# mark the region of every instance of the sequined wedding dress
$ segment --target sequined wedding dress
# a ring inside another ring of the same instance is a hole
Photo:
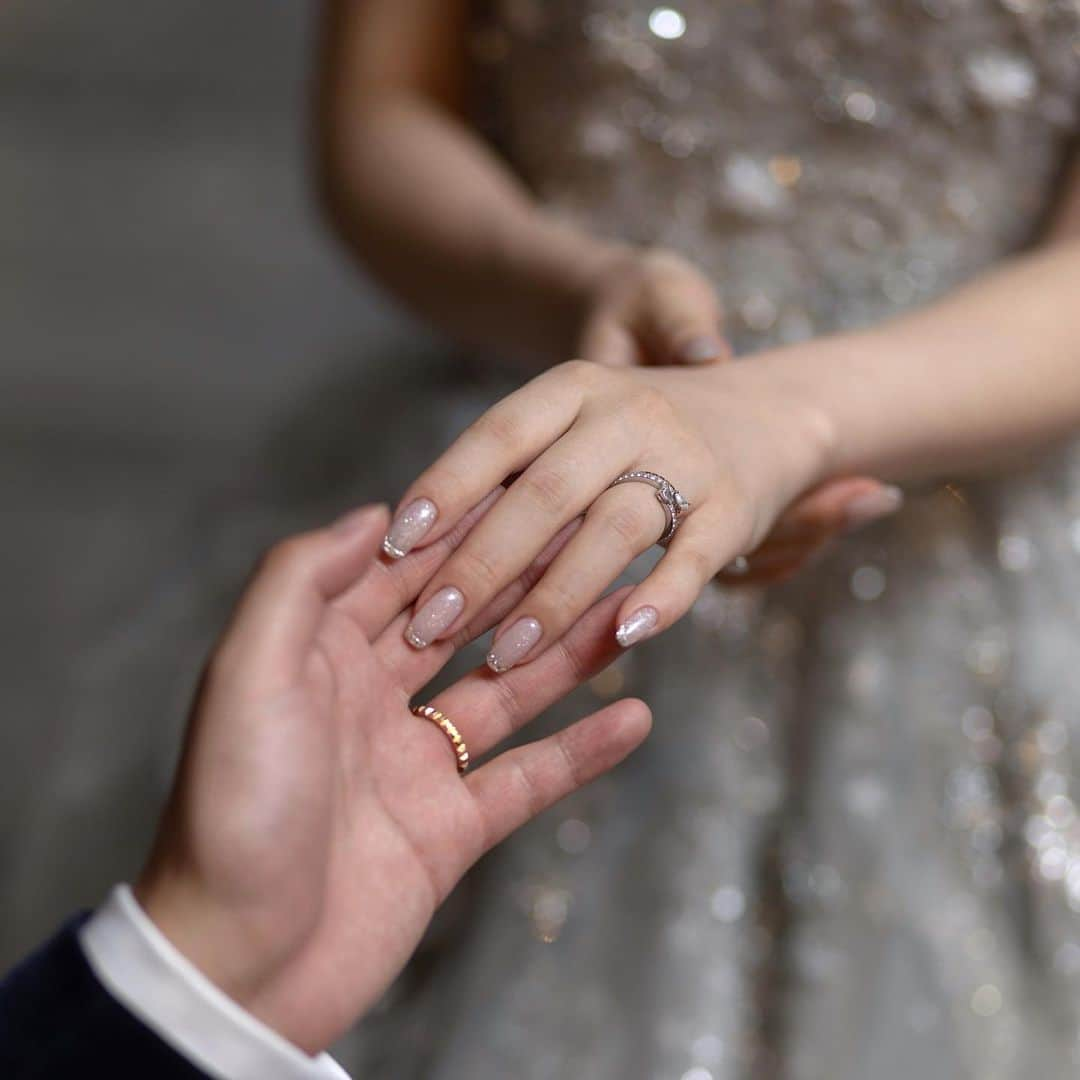
[[[734,1080],[938,1080],[1075,1077],[1080,1069],[1080,644],[1080,457],[1066,452],[1020,477],[917,495],[898,519],[851,541],[793,586],[756,596],[711,590],[679,628],[634,653],[593,687],[594,696],[630,691],[651,701],[658,721],[650,744],[613,776],[533,825],[482,869],[462,917],[430,951],[418,992],[401,989],[368,1028],[361,1075],[439,1080]],[[684,251],[717,282],[740,353],[874,321],[936,296],[1032,240],[1053,200],[1080,97],[1080,4],[1067,0],[681,0],[674,8],[628,1],[508,0],[477,20],[474,44],[496,142],[551,209],[597,232]]]

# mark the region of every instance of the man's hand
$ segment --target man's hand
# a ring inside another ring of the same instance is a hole
[[[392,565],[375,556],[388,521],[384,508],[365,508],[331,527],[287,540],[271,551],[252,580],[206,672],[191,722],[178,778],[149,863],[135,890],[147,914],[185,955],[247,1010],[310,1053],[324,1049],[374,1003],[407,961],[435,910],[465,871],[487,850],[551,804],[618,763],[646,737],[652,718],[637,700],[619,701],[546,739],[504,752],[461,779],[447,735],[409,712],[410,698],[434,676],[461,642],[485,630],[512,606],[566,538],[558,538],[531,573],[511,587],[454,639],[417,652],[402,639],[410,604],[485,507],[481,507],[445,539]],[[525,669],[494,677],[486,668],[467,675],[432,701],[457,724],[475,760],[612,659],[617,648],[609,631],[621,594],[600,602],[549,655]]]

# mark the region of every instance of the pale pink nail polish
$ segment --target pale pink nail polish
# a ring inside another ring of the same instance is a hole
[[[848,506],[845,513],[845,524],[850,531],[897,512],[903,504],[903,492],[896,486],[887,486],[868,493],[852,501]]]
[[[543,630],[539,621],[531,617],[520,618],[498,637],[487,657],[487,665],[496,673],[505,672],[514,666],[532,649],[542,636]]]
[[[445,587],[433,595],[414,615],[404,635],[409,644],[418,649],[425,648],[451,626],[463,610],[465,601],[462,593],[454,587]]]
[[[635,611],[618,626],[615,636],[618,643],[622,648],[627,648],[645,639],[655,631],[659,618],[658,610],[651,606],[643,606]]]
[[[382,545],[385,553],[395,559],[404,557],[428,532],[438,518],[438,509],[430,499],[422,498],[413,501],[400,511],[393,521]]]

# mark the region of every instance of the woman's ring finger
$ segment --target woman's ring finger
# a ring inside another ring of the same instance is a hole
[[[662,546],[667,546],[684,519],[693,510],[690,501],[668,480],[660,474],[646,470],[633,470],[621,474],[610,483],[609,489],[621,484],[638,482],[647,484],[654,488],[656,498],[663,508],[666,519],[665,529],[656,542]]]

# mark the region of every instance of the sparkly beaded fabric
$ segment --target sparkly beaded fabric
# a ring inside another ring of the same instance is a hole
[[[634,652],[593,687],[593,700],[631,691],[653,704],[657,726],[649,744],[615,774],[527,829],[489,863],[476,884],[453,961],[431,974],[425,1001],[391,1003],[383,1020],[400,1049],[372,1057],[371,1076],[621,1080],[992,1080],[1075,1077],[1080,1069],[1080,619],[1080,458],[1065,450],[1040,467],[998,481],[917,495],[899,517],[852,540],[790,587],[754,595],[710,589],[679,628]],[[494,141],[551,210],[600,233],[680,249],[710,273],[725,301],[731,330],[742,353],[875,321],[936,296],[1032,241],[1053,203],[1080,99],[1080,5],[1072,0],[687,0],[674,4],[509,0],[477,20],[474,45]]]
[[[597,3],[508,0],[476,35],[477,54],[491,77],[485,97],[497,142],[545,202],[589,229],[624,239],[669,246],[689,254],[713,277],[725,298],[738,345],[752,349],[872,321],[933,296],[1029,240],[1047,209],[1080,97],[1079,6],[1072,0],[690,0],[674,8],[638,2]]]

